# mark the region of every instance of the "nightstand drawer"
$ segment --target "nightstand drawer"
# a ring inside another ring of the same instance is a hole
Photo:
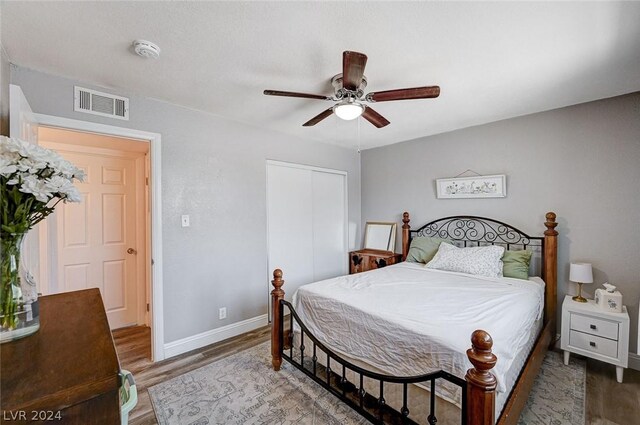
[[[618,341],[618,329],[619,323],[615,322],[583,315],[576,313],[571,313],[570,324],[570,329],[614,340]]]
[[[614,358],[618,358],[618,345],[617,341],[599,337],[572,330],[570,332],[569,345],[578,348],[591,352]]]

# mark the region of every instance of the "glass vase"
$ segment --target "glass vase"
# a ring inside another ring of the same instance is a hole
[[[37,287],[35,280],[24,255],[25,249],[24,241],[26,234],[14,234],[0,233],[1,276],[0,295],[0,343],[11,341],[35,333],[39,328],[39,313]]]

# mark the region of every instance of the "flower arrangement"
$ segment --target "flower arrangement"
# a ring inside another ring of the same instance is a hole
[[[73,183],[73,179],[82,181],[84,177],[83,171],[64,159],[56,152],[19,139],[0,136],[0,235],[2,254],[0,297],[0,327],[2,331],[14,329],[18,326],[18,316],[25,302],[23,298],[19,269],[20,251],[20,243],[27,232],[53,212],[58,202],[80,202],[82,197]]]

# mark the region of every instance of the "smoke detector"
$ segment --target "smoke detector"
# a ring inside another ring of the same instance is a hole
[[[132,44],[133,48],[136,54],[144,58],[149,58],[156,59],[159,57],[161,50],[156,44],[146,40],[137,39]]]

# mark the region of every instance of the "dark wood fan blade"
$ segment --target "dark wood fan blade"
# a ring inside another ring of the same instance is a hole
[[[367,106],[363,112],[362,117],[378,128],[384,127],[390,123],[388,120],[371,108]]]
[[[290,97],[305,98],[324,100],[331,100],[331,97],[320,95],[311,94],[294,92],[283,91],[271,90],[263,90],[265,95]]]
[[[426,87],[422,87],[402,89],[391,90],[378,92],[374,92],[367,94],[367,99],[376,102],[400,100],[431,98],[435,98],[439,96],[440,92],[440,86],[428,86]]]
[[[333,114],[333,108],[329,108],[316,116],[310,120],[303,124],[303,126],[313,126],[325,119]]]
[[[365,67],[367,60],[367,56],[361,53],[348,51],[343,51],[343,88],[347,90],[356,91],[362,82]]]

